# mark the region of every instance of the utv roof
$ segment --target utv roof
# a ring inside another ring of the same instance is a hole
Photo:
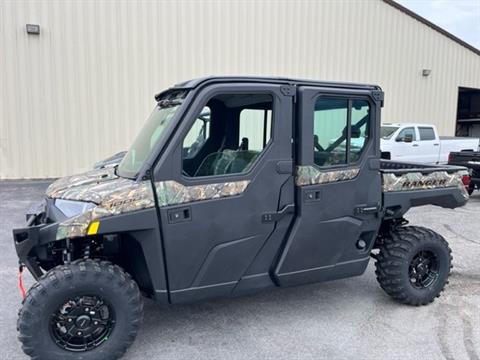
[[[299,79],[279,77],[242,76],[209,76],[207,77],[197,78],[176,84],[173,88],[182,89],[191,89],[207,83],[216,82],[247,82],[270,83],[282,84],[299,85],[310,85],[326,87],[339,88],[367,89],[370,90],[382,90],[378,85],[341,82],[334,82]]]

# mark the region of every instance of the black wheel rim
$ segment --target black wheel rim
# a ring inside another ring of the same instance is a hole
[[[437,279],[439,275],[439,265],[438,260],[435,254],[431,251],[427,250],[424,250],[417,253],[413,258],[410,264],[409,269],[409,276],[410,282],[412,286],[418,289],[422,289],[430,287]]]
[[[66,300],[57,310],[52,316],[50,323],[50,331],[53,338],[57,345],[65,350],[77,352],[83,352],[92,350],[96,348],[106,341],[107,341],[113,330],[115,323],[115,315],[111,306],[105,300],[98,296],[85,295]]]

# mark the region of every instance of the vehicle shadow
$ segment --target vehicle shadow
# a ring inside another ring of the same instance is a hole
[[[372,308],[380,306],[387,310],[398,306],[379,287],[369,266],[366,274],[360,277],[324,283],[306,285],[290,288],[278,288],[247,296],[212,300],[199,303],[167,306],[155,304],[152,300],[145,301],[144,323],[134,345],[127,355],[129,359],[136,359],[141,353],[143,358],[151,353],[157,360],[160,347],[165,359],[176,358],[209,358],[210,351],[202,355],[194,356],[196,351],[203,348],[214,349],[223,353],[211,358],[225,358],[224,351],[232,347],[233,353],[238,343],[254,347],[260,341],[275,341],[275,333],[279,337],[278,341],[284,342],[289,336],[288,332],[293,331],[297,327],[303,331],[307,329],[314,329],[319,336],[323,333],[327,336],[333,324],[342,327],[351,328],[353,321],[359,328],[376,316]],[[241,350],[240,354],[253,354],[254,348]],[[332,343],[332,355],[338,350],[338,344]],[[350,318],[349,322],[345,322],[346,315]],[[266,356],[258,354],[259,358]]]

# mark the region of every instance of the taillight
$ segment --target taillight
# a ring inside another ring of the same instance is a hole
[[[451,153],[449,153],[448,158],[448,163],[452,163],[453,161],[453,154]]]
[[[471,179],[469,175],[463,175],[462,178],[462,182],[465,186],[466,187],[468,188],[470,184]]]

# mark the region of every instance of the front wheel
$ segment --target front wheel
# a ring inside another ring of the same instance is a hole
[[[24,352],[35,359],[61,360],[80,359],[86,360],[103,359],[113,360],[121,357],[134,340],[142,319],[143,304],[138,287],[131,277],[119,267],[110,263],[91,260],[83,260],[66,265],[58,266],[48,272],[30,289],[19,313],[17,327]]]
[[[377,258],[376,267],[377,279],[382,289],[396,300],[402,303],[410,305],[425,305],[432,302],[435,298],[439,296],[447,282],[451,267],[451,250],[443,237],[431,230],[421,227],[408,226],[396,228],[384,240]]]

